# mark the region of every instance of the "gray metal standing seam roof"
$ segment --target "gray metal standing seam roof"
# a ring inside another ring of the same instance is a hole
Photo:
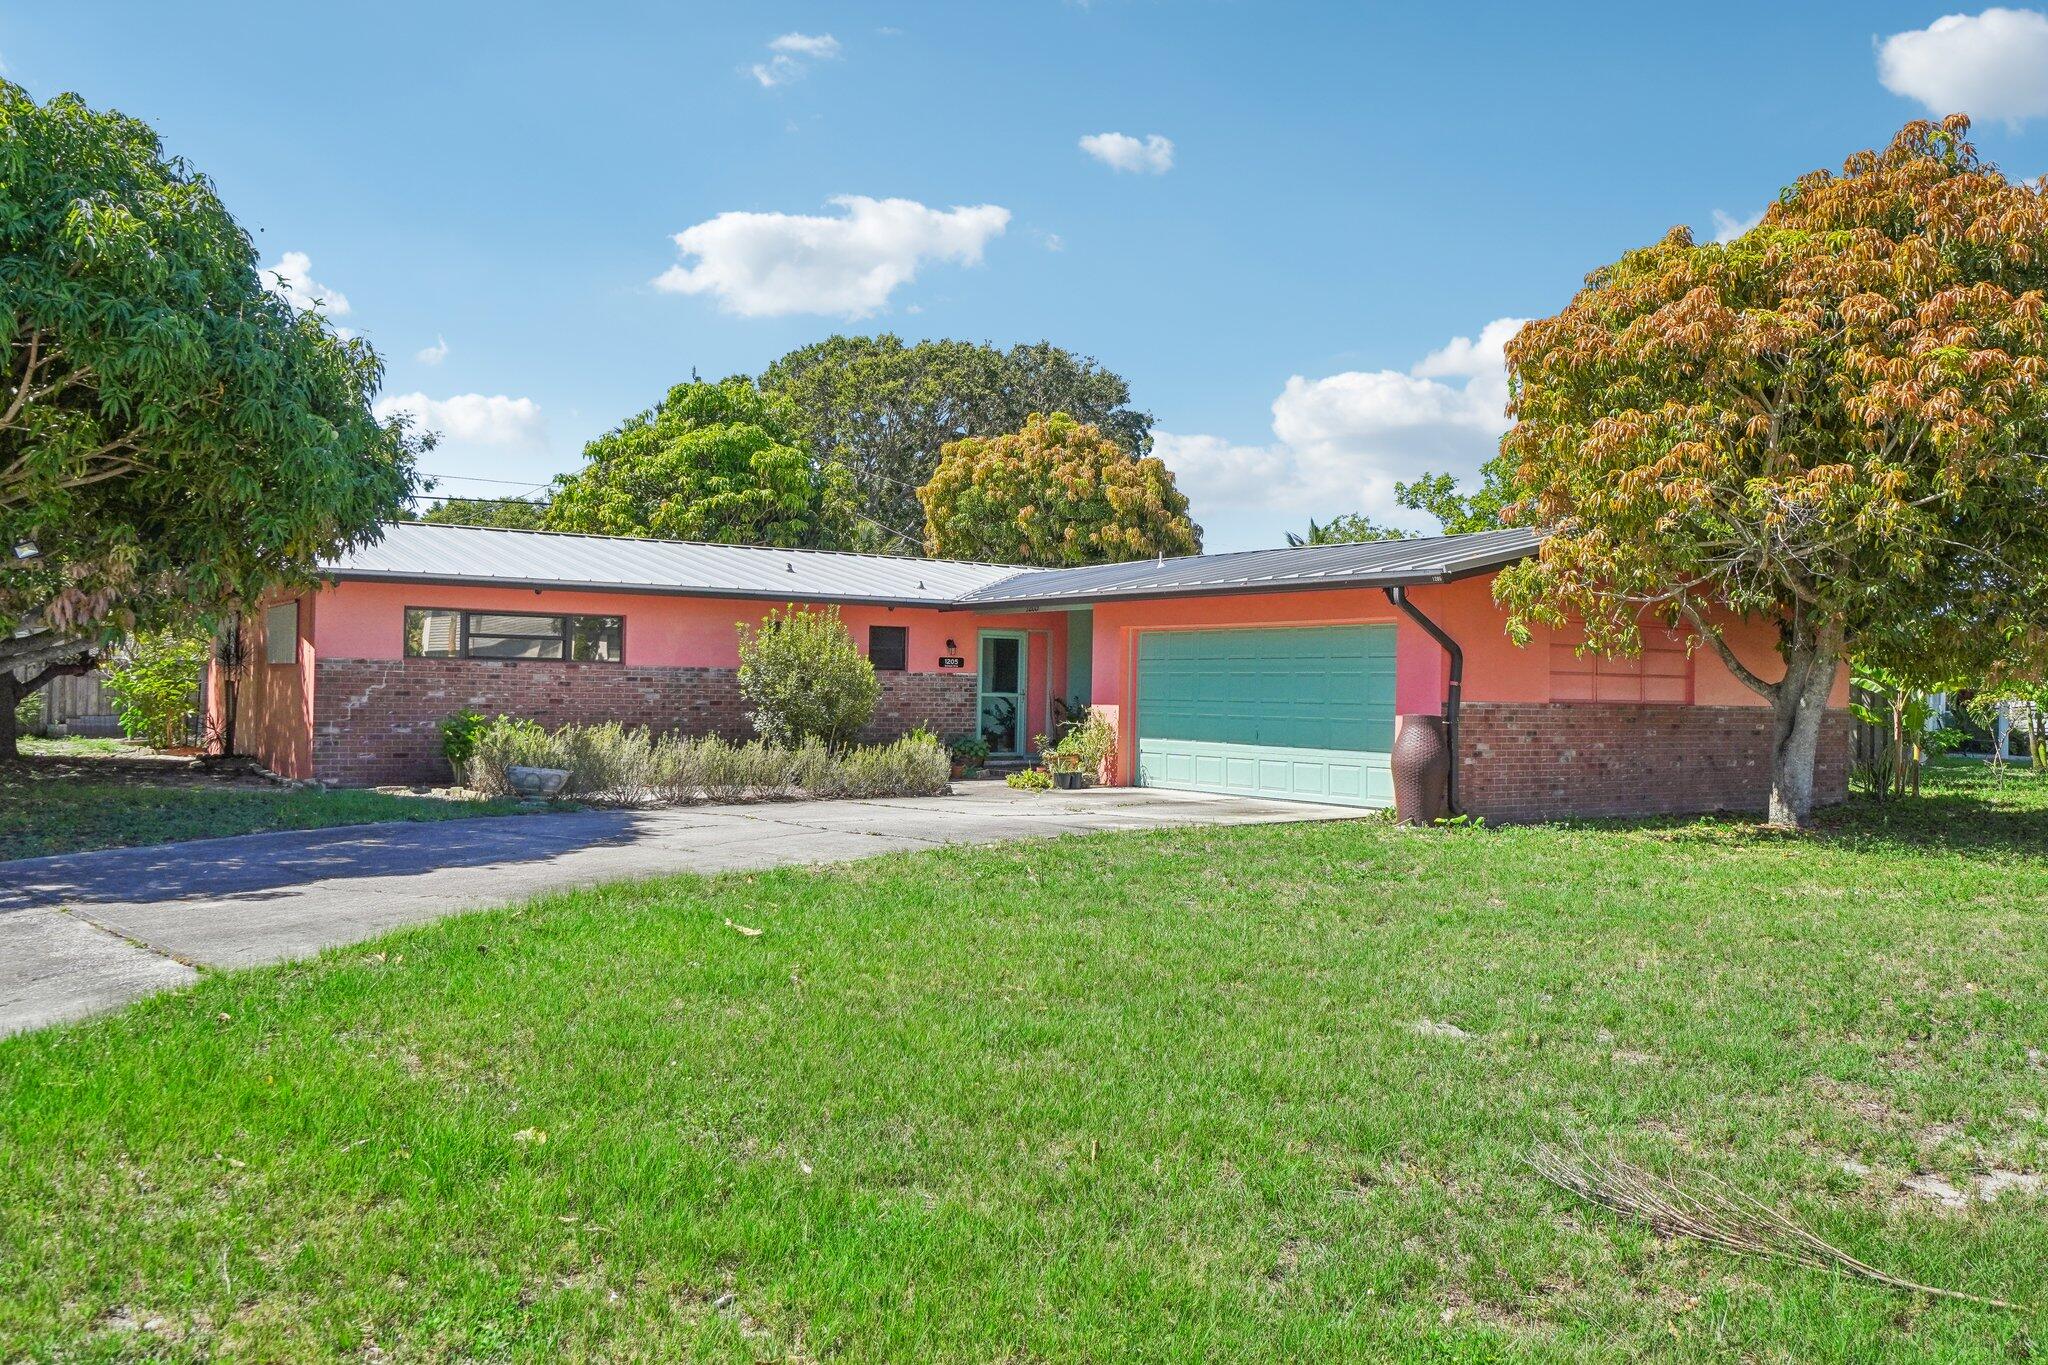
[[[1520,528],[1453,536],[1258,550],[1038,571],[972,589],[959,600],[965,606],[1083,603],[1102,599],[1192,595],[1353,586],[1376,587],[1442,583],[1526,558],[1539,544],[1539,533]]]
[[[968,607],[1082,605],[1095,600],[1346,586],[1368,587],[1438,583],[1503,565],[1528,555],[1539,541],[1536,532],[1518,529],[1424,539],[1249,551],[1064,569],[1029,568],[944,560],[408,522],[387,524],[379,541],[321,565],[322,575],[343,580],[421,582],[770,599]]]
[[[409,581],[819,601],[835,601],[944,606],[975,588],[1032,571],[1010,566],[875,555],[408,522],[385,524],[381,540],[320,566],[322,575],[339,579]]]

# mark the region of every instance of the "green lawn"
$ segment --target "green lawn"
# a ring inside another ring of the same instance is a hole
[[[1768,837],[1727,822],[1407,832],[1373,822],[1120,835],[892,857],[830,870],[646,882],[469,916],[299,965],[224,975],[101,1021],[0,1043],[0,1359],[249,1358],[1042,1360],[2023,1360],[2048,1343],[2048,1197],[2022,1191],[1959,1210],[1901,1191],[1902,1180],[2048,1169],[2048,783],[1952,770],[1920,804],[1843,812],[1816,838]],[[1675,1157],[1793,1208],[1825,1237],[1899,1275],[2026,1302],[2023,1313],[1939,1301],[1658,1239],[1540,1183],[1520,1161],[1532,1142],[1573,1133],[1655,1165]]]
[[[115,757],[131,754],[147,754],[149,750],[133,741],[109,737],[71,736],[52,738],[21,736],[17,742],[20,753],[27,757],[56,758]]]
[[[383,821],[435,820],[514,813],[524,809],[514,800],[462,801],[345,790],[325,791],[141,784],[130,781],[36,774],[33,770],[0,771],[0,861],[108,847],[146,845],[172,841],[275,830],[320,828]]]

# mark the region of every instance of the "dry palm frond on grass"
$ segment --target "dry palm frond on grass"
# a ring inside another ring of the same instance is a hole
[[[1581,1146],[1570,1152],[1551,1144],[1540,1144],[1524,1159],[1544,1179],[1589,1201],[1644,1222],[1663,1236],[1691,1238],[1738,1254],[1770,1258],[1811,1268],[1847,1274],[1900,1290],[2019,1311],[2018,1305],[1999,1299],[1931,1286],[1890,1275],[1823,1241],[1783,1213],[1710,1174],[1696,1173],[1689,1188],[1618,1158],[1595,1156]]]

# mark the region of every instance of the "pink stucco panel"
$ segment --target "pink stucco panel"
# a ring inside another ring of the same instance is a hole
[[[242,618],[242,638],[247,662],[237,685],[236,748],[280,776],[301,779],[312,776],[312,712],[317,659],[318,594],[309,593],[298,598],[297,639],[292,663],[269,664],[265,629],[267,608],[294,599],[270,596]],[[224,735],[227,704],[225,680],[218,669],[209,665],[202,696],[204,725],[209,738]]]

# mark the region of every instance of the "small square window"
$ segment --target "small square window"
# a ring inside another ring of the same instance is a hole
[[[405,615],[405,654],[409,657],[454,658],[461,654],[461,613],[453,610],[408,608]]]
[[[907,667],[907,628],[896,626],[870,626],[868,655],[875,671],[905,671]]]
[[[299,603],[291,602],[269,607],[264,614],[264,626],[266,662],[272,665],[289,665],[297,661]]]
[[[568,618],[569,636],[569,656],[572,660],[583,661],[618,662],[622,660],[622,618],[614,616],[576,616]]]

